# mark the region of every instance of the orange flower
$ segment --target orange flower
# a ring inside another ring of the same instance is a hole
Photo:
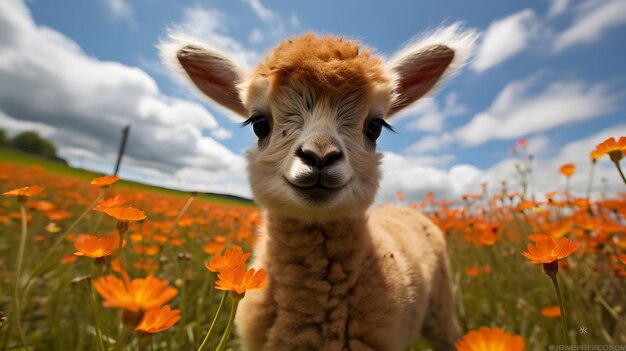
[[[528,239],[534,242],[538,242],[547,238],[550,238],[550,236],[545,234],[530,234],[529,236],[528,234]]]
[[[555,306],[544,307],[541,311],[541,312],[544,317],[553,318],[557,318],[561,316],[560,307],[557,305]]]
[[[574,164],[570,164],[565,164],[561,166],[559,172],[569,178],[570,177],[574,174],[575,168]]]
[[[403,192],[399,191],[397,191],[396,194],[396,199],[399,201],[403,201],[405,198],[405,196]]]
[[[596,151],[602,155],[606,154],[610,157],[612,161],[617,162],[621,159],[626,151],[626,137],[620,137],[619,141],[617,141],[612,137],[607,139],[601,143],[596,146]]]
[[[578,250],[578,243],[575,242],[563,237],[556,242],[554,238],[547,236],[546,237],[538,240],[535,245],[532,244],[528,244],[528,252],[523,252],[522,255],[529,259],[533,264],[548,264],[567,257]]]
[[[245,265],[246,261],[250,255],[250,253],[243,254],[242,250],[239,248],[235,248],[230,250],[226,250],[223,256],[219,255],[214,256],[205,266],[209,271],[214,272],[222,271],[228,269],[237,267],[241,265]]]
[[[44,213],[51,221],[61,221],[67,219],[71,216],[71,212],[70,212],[66,210],[52,210]]]
[[[44,212],[49,211],[55,208],[54,204],[51,203],[47,201],[40,200],[38,201],[30,201],[28,202],[28,206],[29,208]]]
[[[79,251],[74,254],[80,256],[86,256],[92,258],[101,258],[109,255],[119,247],[119,236],[102,237],[98,237],[91,235],[80,235],[74,243],[74,247]]]
[[[469,331],[456,345],[457,351],[520,351],[525,349],[525,341],[523,337],[506,332],[498,327],[491,329],[482,326],[478,331]]]
[[[116,176],[106,175],[108,176],[97,177],[93,179],[90,183],[90,184],[101,187],[107,187],[120,180],[120,177]]]
[[[106,208],[102,211],[119,221],[135,221],[142,220],[146,218],[145,212],[132,207],[117,207],[113,208]]]
[[[121,233],[128,231],[130,221],[135,221],[142,220],[146,218],[145,212],[132,207],[116,207],[114,208],[106,208],[102,210],[102,211],[118,220],[117,223],[116,229]]]
[[[524,210],[531,209],[537,207],[534,201],[529,200],[525,200],[518,204],[517,209],[518,211],[523,212]]]
[[[159,246],[155,245],[149,245],[151,246],[145,245],[139,245],[133,245],[133,249],[137,254],[149,256],[153,256],[159,253],[160,249]]]
[[[149,273],[149,274],[158,269],[159,264],[149,259],[142,259],[140,260],[132,263],[132,265],[135,269],[142,270],[143,270]]]
[[[469,277],[473,277],[478,276],[481,272],[479,267],[472,266],[465,269],[466,276],[467,274]]]
[[[626,254],[621,254],[619,258],[621,262],[625,265],[626,265]]]
[[[65,255],[61,258],[60,262],[63,264],[68,264],[76,262],[76,261],[78,258],[78,256],[71,254],[67,255]]]
[[[166,305],[160,309],[156,308],[146,311],[140,323],[135,329],[135,331],[147,333],[155,333],[163,331],[169,328],[175,324],[181,319],[180,310],[171,310],[170,306]]]
[[[254,268],[247,271],[245,265],[239,265],[239,266],[221,271],[218,275],[218,280],[216,283],[216,289],[228,291],[235,291],[237,294],[242,295],[248,290],[261,289],[267,284],[266,274],[268,273],[263,269],[259,269],[256,273]]]
[[[596,160],[604,155],[604,153],[599,151],[600,150],[594,150],[590,152],[590,157],[593,162],[597,161]]]
[[[94,210],[98,211],[102,211],[107,208],[121,207],[122,206],[128,202],[128,199],[120,195],[116,195],[116,196],[111,197],[101,200],[98,204],[94,209]]]
[[[162,280],[155,278],[150,275],[145,278],[134,279],[131,283],[126,273],[122,272],[123,281],[113,275],[104,276],[98,279],[93,283],[96,290],[104,299],[103,306],[113,308],[120,308],[135,313],[141,312],[160,307],[169,301],[177,295],[177,288],[169,287],[167,280]]]
[[[36,185],[26,186],[21,188],[17,188],[3,193],[2,195],[8,197],[13,196],[17,196],[17,200],[21,202],[25,202],[28,197],[34,196],[38,194],[44,190],[44,188],[40,186]]]
[[[208,254],[210,255],[214,255],[220,252],[226,247],[226,243],[216,242],[206,242],[203,247],[204,251]]]

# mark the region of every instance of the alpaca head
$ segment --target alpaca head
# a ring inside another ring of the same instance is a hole
[[[472,47],[475,35],[472,31],[461,32],[456,24],[408,45],[387,61],[358,43],[338,37],[307,34],[282,41],[252,72],[246,72],[224,54],[205,45],[183,40],[162,44],[161,51],[164,59],[187,75],[200,90],[215,102],[242,116],[246,124],[251,126],[259,142],[248,154],[250,184],[256,201],[265,208],[303,218],[328,219],[364,211],[373,201],[379,185],[381,156],[376,147],[376,141],[383,129],[390,128],[386,121],[425,94],[448,72],[462,63]]]

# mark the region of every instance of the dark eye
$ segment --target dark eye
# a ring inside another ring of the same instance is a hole
[[[263,139],[269,135],[270,131],[270,125],[268,120],[266,116],[262,115],[256,115],[245,121],[243,125],[251,124],[253,128],[254,133],[259,139],[259,140]]]
[[[381,119],[375,119],[371,121],[370,121],[367,127],[366,131],[366,135],[369,140],[373,142],[374,142],[378,139],[381,134],[382,129],[385,125],[386,123]]]

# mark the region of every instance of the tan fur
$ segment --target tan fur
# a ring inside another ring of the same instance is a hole
[[[431,88],[449,66],[460,67],[458,46],[469,50],[474,34],[460,31],[457,24],[420,43],[411,44],[387,63],[356,42],[337,37],[308,34],[283,42],[247,77],[233,64],[203,67],[204,63],[226,61],[224,54],[206,47],[184,45],[175,51],[176,44],[161,46],[164,57],[172,50],[179,61],[193,82],[211,98],[235,111],[247,111],[251,116],[264,116],[272,130],[247,154],[249,179],[255,201],[262,207],[265,220],[255,252],[254,267],[268,269],[269,285],[262,290],[247,292],[239,307],[235,324],[246,350],[405,350],[421,333],[439,350],[451,350],[459,334],[455,320],[445,240],[440,231],[422,214],[404,207],[384,207],[368,212],[379,186],[381,154],[376,151],[376,144],[365,136],[371,120],[383,118],[406,106]],[[323,168],[300,156],[305,149],[320,159],[327,153],[340,153],[341,157]],[[306,178],[324,186],[330,197],[313,200]],[[434,51],[445,53],[446,59],[430,54]],[[222,77],[232,77],[230,84]],[[233,97],[233,87],[240,92]]]
[[[277,85],[285,84],[299,80],[304,81],[313,86],[328,92],[337,92],[358,89],[378,83],[390,82],[383,70],[382,59],[371,54],[373,50],[366,48],[361,48],[359,42],[329,35],[321,37],[313,33],[306,34],[288,39],[279,44],[256,68],[255,74],[265,77],[272,77]]]
[[[270,215],[262,233],[254,265],[267,267],[271,281],[264,290],[248,292],[241,303],[236,322],[248,350],[405,350],[423,329],[437,350],[451,350],[459,333],[454,319],[444,238],[439,230],[423,215],[404,207],[382,207],[362,217],[346,218],[321,224],[307,224],[294,219]]]

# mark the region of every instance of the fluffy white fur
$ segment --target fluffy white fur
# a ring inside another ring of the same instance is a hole
[[[268,269],[270,283],[263,290],[247,292],[240,305],[236,320],[237,330],[247,350],[405,350],[421,333],[439,350],[452,350],[459,333],[454,313],[445,237],[425,216],[409,208],[388,206],[368,211],[379,185],[381,155],[377,152],[375,143],[366,137],[366,131],[373,119],[386,117],[407,106],[431,89],[441,77],[460,67],[467,58],[476,38],[475,32],[462,30],[458,23],[410,43],[381,67],[388,78],[348,91],[332,94],[298,80],[280,84],[266,75],[245,73],[224,54],[200,43],[174,42],[162,44],[161,49],[165,61],[189,76],[199,89],[215,101],[244,116],[257,115],[265,116],[272,130],[248,154],[250,183],[255,200],[262,208],[264,218],[253,266]],[[342,155],[326,166],[313,163],[302,155],[303,145],[320,158],[330,152],[338,152]],[[301,187],[314,176],[318,178],[325,196],[314,198],[308,185]]]

